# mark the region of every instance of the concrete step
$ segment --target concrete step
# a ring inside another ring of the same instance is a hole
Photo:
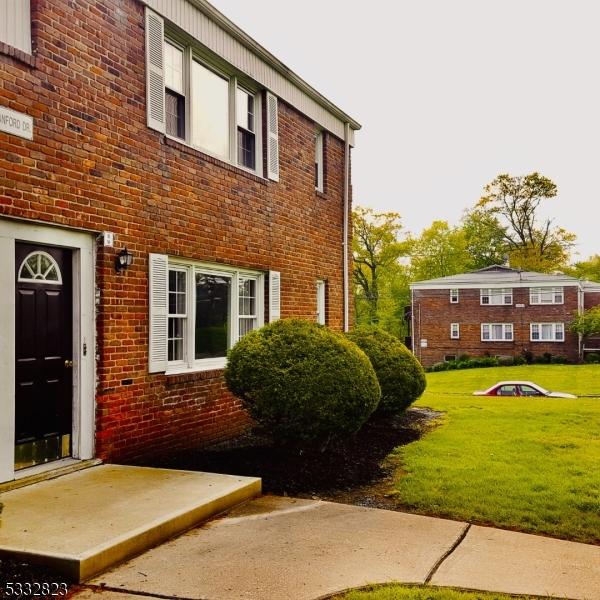
[[[30,562],[51,566],[75,581],[82,582],[124,560],[140,553],[213,516],[260,494],[261,479],[208,473],[113,465],[101,465],[3,493],[0,500],[5,505],[0,518],[0,554],[21,558]]]

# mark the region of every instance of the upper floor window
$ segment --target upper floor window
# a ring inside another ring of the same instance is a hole
[[[0,2],[0,41],[19,50],[28,54],[32,53],[31,42],[31,19],[30,0],[19,0],[15,1],[4,1]]]
[[[266,173],[270,179],[279,180],[278,102],[276,97],[266,92],[266,104],[267,134],[263,141],[267,147],[263,149],[262,120],[263,93],[255,83],[220,60],[209,57],[200,45],[183,45],[176,41],[177,33],[170,29],[166,36],[163,18],[148,9],[146,13],[147,113],[149,126],[194,148],[263,177],[263,150],[266,157]]]
[[[238,164],[252,170],[256,169],[256,122],[255,107],[257,103],[255,95],[238,86],[236,94],[236,100],[237,142]]]
[[[324,135],[321,131],[316,134],[315,141],[315,189],[320,192],[324,192]]]
[[[513,323],[481,323],[481,341],[513,341]]]
[[[489,288],[480,290],[480,305],[512,305],[513,301],[513,291],[509,288]]]
[[[561,287],[552,287],[548,288],[530,288],[530,304],[534,305],[547,304],[564,304],[564,289]]]
[[[459,339],[460,337],[460,324],[458,323],[451,323],[450,331],[450,335],[451,339]]]
[[[553,342],[557,341],[564,342],[565,336],[564,323],[530,323],[530,341],[549,341]]]
[[[184,90],[184,52],[182,48],[165,39],[164,45],[165,67],[165,103],[166,133],[173,136],[181,139],[185,138],[185,116],[186,106]]]
[[[458,303],[459,301],[459,290],[457,289],[451,289],[450,292],[450,303]]]

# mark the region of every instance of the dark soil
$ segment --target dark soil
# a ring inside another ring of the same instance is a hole
[[[394,463],[386,459],[395,447],[408,444],[418,439],[439,413],[423,408],[412,408],[402,415],[371,420],[351,439],[330,442],[327,446],[302,450],[276,446],[264,436],[252,433],[217,447],[206,448],[178,453],[150,462],[149,466],[213,472],[247,476],[257,476],[262,478],[264,493],[305,497],[316,497],[329,500],[366,506],[389,508],[396,507],[390,496]]]

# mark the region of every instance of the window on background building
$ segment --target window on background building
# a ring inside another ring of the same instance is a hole
[[[488,288],[480,290],[480,305],[512,305],[513,301],[513,293],[512,289],[506,288]]]
[[[561,342],[565,340],[565,332],[564,323],[530,323],[530,341],[538,341]]]
[[[481,341],[513,341],[513,323],[481,323]]]
[[[457,289],[451,289],[450,292],[450,302],[453,303],[458,303],[459,301],[459,290]]]
[[[530,288],[530,304],[534,305],[557,304],[564,304],[564,289],[561,287],[553,287],[549,288]]]
[[[165,39],[164,44],[165,70],[165,105],[166,133],[177,138],[184,139],[186,134],[185,129],[185,113],[184,76],[184,50],[171,42]]]
[[[451,323],[450,330],[450,335],[451,339],[459,339],[460,337],[460,327],[459,323]]]
[[[320,192],[324,192],[324,135],[322,131],[316,134],[315,141],[315,189]]]

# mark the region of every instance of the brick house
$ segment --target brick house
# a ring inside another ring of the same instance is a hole
[[[577,335],[570,332],[568,326],[576,314],[583,309],[600,304],[600,284],[582,281],[569,276],[521,271],[502,266],[493,266],[476,271],[414,283],[411,286],[411,336],[413,352],[426,367],[435,363],[454,359],[463,354],[474,356],[516,356],[528,351],[536,355],[548,354],[565,356],[572,361],[578,361],[585,350],[591,351],[596,341],[588,339],[586,348]]]
[[[0,4],[0,335],[3,341],[0,356],[0,482],[91,457],[126,462],[163,452],[226,439],[246,429],[250,419],[225,388],[222,375],[227,349],[247,332],[279,317],[299,317],[316,320],[339,330],[349,326],[348,278],[350,271],[350,152],[359,124],[296,75],[204,0],[7,0]]]

